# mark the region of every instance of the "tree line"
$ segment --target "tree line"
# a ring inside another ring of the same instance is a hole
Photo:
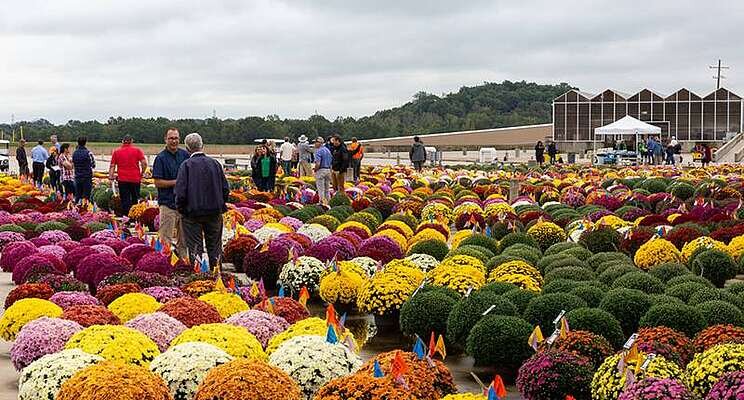
[[[138,143],[161,143],[165,130],[171,126],[177,127],[182,133],[199,132],[208,143],[225,144],[250,144],[261,138],[297,137],[303,134],[312,137],[337,133],[347,138],[355,136],[361,139],[370,139],[405,135],[494,128],[532,124],[547,123],[552,120],[552,100],[572,88],[569,84],[546,85],[522,81],[518,82],[504,81],[462,88],[458,91],[440,96],[424,92],[416,93],[410,102],[395,108],[379,111],[372,115],[359,118],[341,117],[331,120],[317,114],[305,119],[283,119],[276,115],[270,115],[265,117],[186,119],[110,117],[106,122],[70,120],[66,124],[56,125],[44,119],[18,122],[13,125],[0,123],[0,127],[9,139],[9,133],[15,130],[17,139],[21,125],[27,140],[47,139],[51,134],[56,134],[64,141],[73,141],[79,136],[87,136],[90,142],[118,142],[124,134],[132,135]]]

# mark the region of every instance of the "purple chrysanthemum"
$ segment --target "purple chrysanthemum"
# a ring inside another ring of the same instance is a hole
[[[248,310],[233,315],[226,320],[226,323],[247,328],[259,341],[265,349],[270,339],[275,335],[287,329],[290,325],[284,318],[266,312],[255,310]]]
[[[142,292],[151,296],[155,298],[159,303],[165,303],[170,300],[181,297],[188,296],[180,289],[176,287],[162,286],[152,286],[154,287],[144,288]]]
[[[71,336],[83,329],[81,325],[73,321],[56,318],[42,317],[28,323],[20,330],[10,351],[10,357],[17,371],[24,368],[34,361],[45,355],[55,353],[64,349],[65,344]]]
[[[61,291],[63,292],[58,292],[51,296],[49,300],[64,309],[74,306],[81,305],[101,305],[101,302],[97,298],[86,292],[72,291]]]
[[[695,398],[693,396],[683,384],[676,380],[671,378],[666,378],[662,379],[654,377],[647,377],[628,386],[619,397],[618,400],[646,400],[650,399],[657,400],[691,400]],[[721,399],[733,399],[733,397],[725,397]]]
[[[169,346],[171,341],[182,332],[188,328],[185,325],[176,319],[162,312],[157,312],[153,313],[140,315],[132,319],[125,324],[126,326],[137,330],[143,333],[155,342],[161,352],[165,351]]]

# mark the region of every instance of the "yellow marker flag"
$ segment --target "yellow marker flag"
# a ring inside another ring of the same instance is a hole
[[[175,253],[176,252],[171,252],[170,257],[170,262],[172,266],[175,266],[178,262],[179,260]]]
[[[259,294],[259,290],[258,285],[256,282],[253,282],[250,289],[250,293],[251,297],[255,299]]]
[[[447,353],[446,354],[446,349],[444,341],[443,336],[440,334],[437,340],[435,348],[435,351],[441,355],[443,361],[446,357]]]
[[[539,346],[543,341],[544,343],[544,337],[539,325],[537,325],[531,334],[528,340],[528,344],[536,351],[538,350]]]
[[[559,337],[562,339],[565,339],[570,331],[567,319],[563,317],[560,322],[561,326],[560,327]]]
[[[636,362],[639,366],[641,363],[640,354],[636,343],[633,343],[633,344],[624,357],[625,363],[626,365],[632,362]]]
[[[214,291],[220,292],[224,293],[228,291],[221,277],[221,274],[219,274],[218,273],[216,282],[214,287]]]

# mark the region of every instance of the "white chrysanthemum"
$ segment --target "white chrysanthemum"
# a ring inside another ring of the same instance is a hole
[[[320,275],[326,269],[326,265],[321,261],[314,257],[308,256],[300,256],[296,262],[292,259],[284,265],[279,276],[279,280],[284,287],[294,293],[299,293],[302,287],[305,285],[310,293],[317,293],[319,287]]]
[[[210,344],[199,342],[187,342],[170,348],[165,352],[154,358],[150,365],[150,370],[159,376],[164,380],[175,400],[191,400],[194,396],[199,385],[212,368],[230,361],[234,358],[222,350]]]
[[[286,233],[281,230],[276,228],[264,226],[260,228],[253,232],[253,234],[261,243],[265,243],[270,240],[275,238],[284,233]]]
[[[332,379],[352,374],[361,367],[362,361],[360,357],[341,343],[331,344],[322,336],[303,335],[287,340],[274,351],[269,358],[269,363],[281,369],[293,378],[300,386],[306,399],[311,399],[322,386]]]
[[[310,224],[306,224],[299,228],[296,232],[303,234],[311,239],[315,243],[331,235],[331,233],[325,226],[315,223]]]
[[[79,349],[70,349],[43,356],[29,365],[20,372],[18,400],[41,400],[54,399],[62,384],[80,370],[104,360],[102,357],[86,353]]]
[[[421,270],[425,272],[434,269],[438,264],[439,266],[439,261],[434,257],[428,254],[422,254],[416,253],[404,258],[412,262]]]
[[[372,277],[377,271],[378,264],[377,261],[369,257],[364,256],[360,257],[356,257],[350,260],[353,263],[359,266],[366,272],[368,277]]]

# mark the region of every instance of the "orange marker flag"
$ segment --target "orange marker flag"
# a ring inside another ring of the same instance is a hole
[[[494,378],[492,385],[495,390],[498,397],[502,399],[506,397],[507,393],[504,383],[500,375],[496,374]]]
[[[446,351],[445,343],[442,335],[440,334],[437,340],[435,348],[435,351],[439,353],[444,361],[444,358],[445,360],[447,354]]]
[[[232,276],[231,275],[228,283],[228,287],[232,293],[236,291],[236,287],[235,278]]]
[[[300,290],[298,302],[304,306],[306,306],[307,301],[310,297],[308,290],[304,285]]]
[[[428,349],[428,355],[430,358],[434,356],[436,347],[435,334],[433,330],[431,333]]]
[[[326,319],[327,325],[333,325],[334,327],[338,327],[338,321],[335,309],[332,304],[329,304],[326,310]]]
[[[398,379],[408,371],[408,366],[405,360],[402,356],[401,351],[397,351],[391,364],[391,374],[394,378]]]
[[[568,321],[565,316],[562,319],[561,317],[560,326],[559,336],[561,339],[565,339],[570,331],[568,323]]]

